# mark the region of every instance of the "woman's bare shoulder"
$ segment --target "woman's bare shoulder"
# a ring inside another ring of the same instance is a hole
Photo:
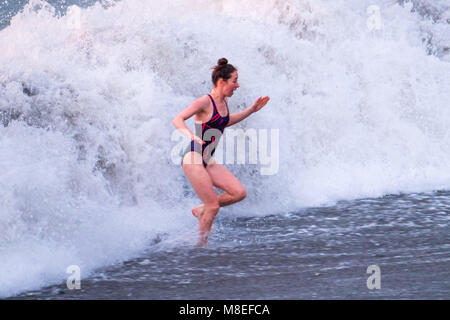
[[[204,95],[196,99],[195,101],[197,101],[202,104],[209,105],[210,100],[208,95],[206,95],[208,94]]]
[[[194,100],[192,104],[196,106],[196,109],[204,109],[208,107],[210,102],[208,95],[204,95]]]

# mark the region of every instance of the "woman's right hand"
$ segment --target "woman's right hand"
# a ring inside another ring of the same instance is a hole
[[[195,141],[202,145],[203,144],[206,142],[204,141],[199,137],[195,135],[192,135],[191,137],[191,141]]]
[[[179,132],[190,138],[191,141],[195,141],[201,144],[202,144],[206,143],[200,138],[193,133],[187,128],[178,128]]]

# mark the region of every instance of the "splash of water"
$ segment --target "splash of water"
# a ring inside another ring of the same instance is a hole
[[[223,55],[239,68],[241,87],[230,103],[231,113],[249,105],[260,95],[271,95],[271,102],[264,110],[238,125],[242,129],[280,129],[280,170],[274,176],[263,176],[251,165],[230,167],[247,188],[249,196],[244,202],[226,209],[229,213],[251,215],[270,214],[347,199],[399,192],[420,191],[450,187],[450,136],[447,127],[450,119],[448,86],[450,82],[448,5],[443,2],[379,1],[380,27],[374,30],[367,27],[369,1],[202,1],[153,1],[133,0],[99,3],[87,8],[69,7],[65,15],[60,15],[46,2],[33,0],[0,33],[0,113],[3,125],[0,129],[0,165],[2,169],[0,188],[0,295],[5,296],[65,279],[66,266],[77,263],[86,271],[124,259],[142,250],[159,233],[169,234],[168,239],[176,239],[178,234],[196,229],[189,210],[197,201],[179,166],[170,161],[172,118],[194,99],[210,90],[210,69]]]

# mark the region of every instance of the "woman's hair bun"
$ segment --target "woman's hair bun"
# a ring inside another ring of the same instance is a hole
[[[238,70],[231,64],[229,64],[227,59],[226,58],[222,58],[218,60],[217,65],[213,67],[212,80],[212,81],[215,87],[216,86],[219,79],[221,78],[226,81],[231,78],[231,74],[235,71]]]
[[[222,58],[218,60],[218,66],[222,66],[228,64],[228,60],[226,58]]]

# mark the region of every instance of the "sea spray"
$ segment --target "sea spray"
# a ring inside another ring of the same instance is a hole
[[[70,7],[66,15],[61,15],[44,1],[30,1],[0,33],[0,165],[2,169],[0,187],[0,296],[6,296],[66,279],[66,267],[78,264],[86,277],[95,268],[127,259],[147,248],[155,237],[178,243],[194,238],[197,223],[190,213],[190,207],[200,204],[178,164],[171,162],[173,117],[196,98],[210,91],[210,69],[221,56],[238,67],[241,87],[229,102],[231,113],[241,110],[263,95],[270,95],[271,101],[264,109],[235,127],[247,130],[279,130],[279,171],[272,175],[262,175],[256,164],[227,165],[246,187],[248,196],[244,202],[223,209],[221,213],[248,216],[282,213],[303,207],[327,204],[343,199],[380,196],[389,193],[430,190],[450,187],[449,91],[450,68],[446,46],[449,42],[448,4],[433,2],[435,21],[418,8],[427,8],[427,1],[405,2],[379,1],[380,29],[367,27],[369,1],[158,1],[128,0],[106,5],[101,2],[86,8]]]

